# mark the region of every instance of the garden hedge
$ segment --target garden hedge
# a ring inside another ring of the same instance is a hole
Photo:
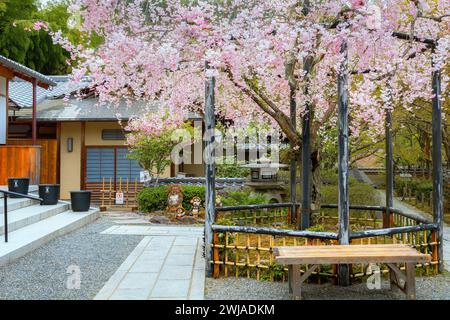
[[[146,213],[161,210],[165,210],[168,204],[167,202],[168,194],[168,186],[164,186],[148,187],[143,189],[139,192],[137,197],[138,205],[139,210]],[[192,206],[190,202],[193,197],[197,196],[201,198],[203,205],[205,200],[205,186],[181,186],[183,194],[183,206],[186,210],[190,210]]]

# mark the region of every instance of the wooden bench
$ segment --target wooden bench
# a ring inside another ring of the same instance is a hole
[[[398,287],[407,295],[408,299],[416,299],[415,284],[415,264],[420,263],[431,262],[431,256],[427,254],[423,254],[408,245],[398,244],[386,244],[384,245],[338,245],[330,246],[326,245],[322,246],[292,246],[278,247],[274,248],[275,261],[284,265],[288,265],[289,275],[289,289],[293,299],[301,299],[301,287],[304,282],[317,268],[320,264],[357,264],[384,263],[389,267],[391,288],[393,284]],[[311,265],[309,269],[301,276],[299,265],[304,265],[306,264]],[[406,263],[406,275],[397,267],[397,263]]]

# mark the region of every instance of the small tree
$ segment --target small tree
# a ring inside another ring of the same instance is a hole
[[[172,114],[166,110],[162,110],[163,116],[167,122],[163,121],[155,121],[150,129],[148,123],[144,127],[141,119],[136,118],[131,119],[126,129],[130,131],[127,135],[127,139],[130,152],[127,158],[137,160],[142,167],[149,172],[152,178],[156,176],[155,185],[157,185],[160,176],[172,162],[171,157],[172,150],[180,143],[179,139],[180,135],[175,134],[179,130],[185,130],[191,137],[194,130],[190,123],[184,123],[184,118]],[[150,114],[147,118],[148,119],[162,116],[159,113]],[[164,126],[160,125],[164,122]]]

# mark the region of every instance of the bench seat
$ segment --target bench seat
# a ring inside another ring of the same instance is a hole
[[[344,265],[357,264],[384,263],[389,267],[390,273],[390,282],[400,288],[406,294],[409,299],[416,299],[415,286],[415,265],[418,263],[428,263],[432,260],[430,255],[421,253],[408,245],[400,244],[380,244],[378,245],[340,245],[308,246],[296,246],[274,247],[274,253],[276,262],[280,264],[288,265],[289,273],[289,285],[291,294],[294,299],[301,299],[301,286],[306,279],[322,264],[340,264]],[[303,264],[313,265],[301,276],[300,271],[298,266]],[[403,274],[396,264],[405,262],[406,266],[406,275]]]

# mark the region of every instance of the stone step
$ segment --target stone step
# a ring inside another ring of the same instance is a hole
[[[69,208],[69,204],[61,202],[55,205],[44,205],[36,204],[20,208],[11,212],[8,205],[8,231],[11,232],[40,221],[58,214],[68,210]],[[4,215],[3,211],[0,211],[0,235],[4,234]],[[10,200],[16,200],[15,198]]]
[[[3,239],[0,239],[0,265],[6,264],[38,248],[53,239],[67,233],[75,230],[87,224],[92,222],[99,217],[99,210],[92,208],[87,212],[75,212],[68,210],[48,218],[24,227],[9,233],[9,240],[6,244]]]
[[[30,185],[29,188],[29,194],[36,195],[38,194],[38,185]],[[8,186],[1,185],[0,188],[0,190],[8,190]],[[0,194],[0,199],[2,199],[4,194],[1,191]]]
[[[33,200],[25,198],[7,198],[8,212],[10,212],[26,207],[30,206],[34,204],[38,204],[38,201]],[[0,213],[3,214],[4,210],[4,201],[2,198],[0,201]]]

